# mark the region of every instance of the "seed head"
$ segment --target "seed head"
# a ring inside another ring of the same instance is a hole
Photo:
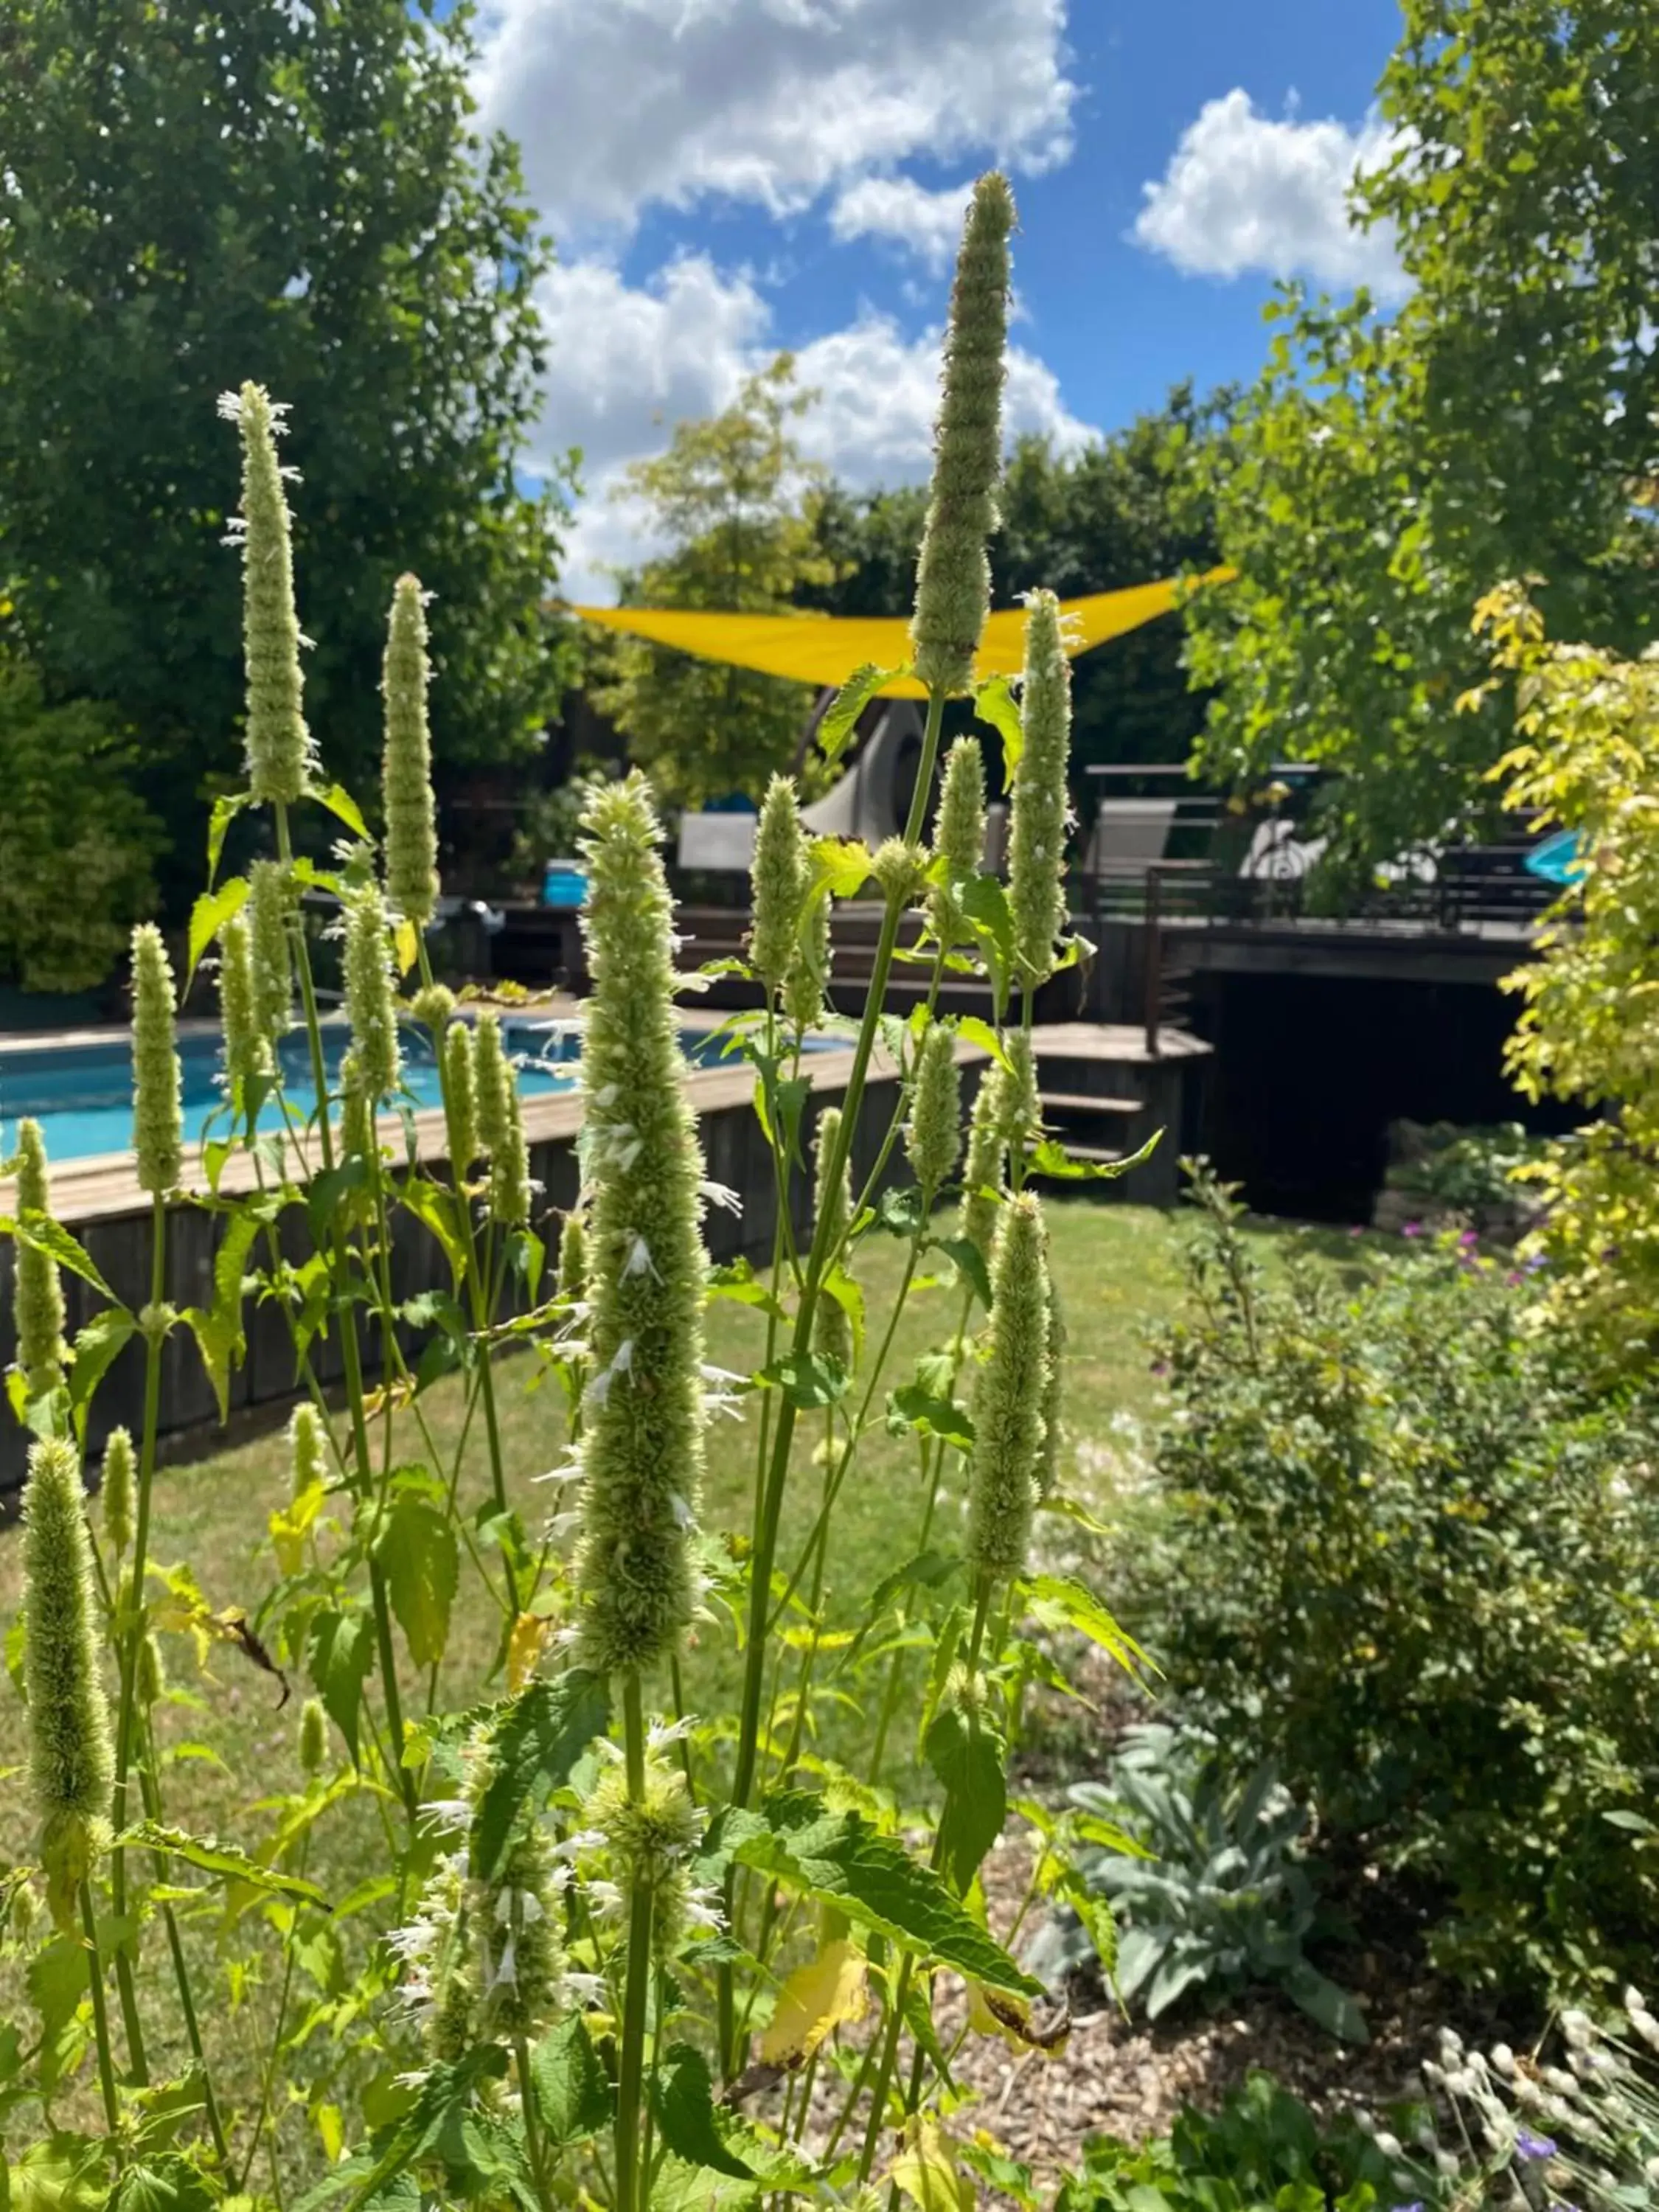
[[[906,1146],[913,1171],[928,1206],[953,1174],[961,1151],[960,1091],[953,1032],[936,1022],[926,1032],[917,1057],[912,1086],[910,1117],[905,1130]]]
[[[105,1444],[100,1492],[104,1529],[113,1556],[119,1561],[131,1544],[134,1532],[136,1462],[132,1437],[125,1425],[112,1428]]]
[[[298,1743],[298,1758],[302,1771],[307,1777],[319,1771],[326,1756],[327,1742],[327,1723],[325,1712],[319,1699],[312,1698],[306,1700],[301,1711]]]
[[[962,1231],[988,1261],[1000,1209],[997,1197],[985,1194],[1001,1188],[1006,1148],[1001,1128],[1000,1070],[994,1062],[982,1073],[971,1111],[963,1181]]]
[[[872,858],[872,872],[887,899],[902,907],[910,907],[919,899],[925,886],[927,856],[920,846],[909,843],[896,836],[884,842]]]
[[[976,739],[965,736],[954,742],[946,757],[933,836],[934,854],[946,861],[952,872],[977,872],[983,864],[986,840],[986,803],[983,754]],[[949,945],[961,933],[957,908],[946,885],[935,885],[929,896],[930,925],[941,942]]]
[[[771,991],[781,988],[797,957],[797,938],[809,881],[810,848],[800,820],[793,780],[775,774],[768,787],[758,819],[751,868],[752,919],[749,941],[750,964]]]
[[[655,1757],[647,1757],[642,1792],[630,1795],[623,1773],[615,1768],[602,1778],[586,1804],[584,1823],[605,1837],[611,1876],[621,1893],[625,1911],[639,1886],[648,1883],[653,1892],[653,1942],[659,1957],[671,1954],[684,1928],[691,1887],[687,1863],[701,1838],[702,1824],[682,1772]]]
[[[422,986],[416,990],[410,1003],[410,1009],[414,1018],[432,1033],[435,1038],[440,1038],[454,1018],[456,1007],[455,994],[447,986],[436,981]]]
[[[402,1071],[387,913],[379,888],[368,884],[349,893],[346,902],[345,1001],[358,1088],[365,1103],[374,1107],[398,1090]]]
[[[851,1219],[853,1199],[849,1160],[844,1160],[832,1184],[829,1174],[843,1121],[841,1109],[830,1106],[820,1111],[815,1139],[815,1215],[829,1241],[825,1249],[833,1253],[842,1243]],[[854,1349],[851,1317],[841,1303],[826,1291],[819,1297],[812,1316],[813,1346],[817,1352],[836,1360],[844,1370],[852,1370]]]
[[[254,1021],[259,1033],[274,1048],[291,1025],[292,975],[289,933],[291,888],[283,864],[270,860],[255,860],[249,872],[250,890],[246,911],[251,940]]]
[[[1001,461],[1001,407],[1010,276],[1008,241],[1016,215],[1007,179],[994,171],[979,179],[969,210],[957,267],[945,346],[940,405],[935,429],[933,477],[918,572],[911,643],[916,673],[930,690],[951,693],[966,690],[989,607],[990,581],[986,543],[997,526],[996,491]]]
[[[382,684],[385,715],[383,766],[386,887],[393,908],[420,929],[432,920],[439,889],[435,805],[432,787],[428,696],[430,677],[423,596],[418,579],[407,573],[397,580],[391,610]]]
[[[507,1109],[506,1126],[492,1151],[489,1196],[490,1215],[500,1227],[510,1231],[527,1228],[531,1218],[532,1187],[519,1091],[509,1073],[505,1095]]]
[[[326,1484],[330,1449],[322,1418],[311,1402],[303,1401],[295,1407],[289,1425],[291,1496],[296,1501],[314,1487]]]
[[[479,1015],[473,1031],[473,1094],[476,1103],[477,1155],[488,1158],[507,1141],[511,1118],[510,1098],[515,1082],[505,1053],[499,1015],[487,1010]]]
[[[19,1240],[15,1250],[15,1293],[17,1361],[31,1398],[50,1391],[61,1383],[66,1349],[64,1339],[65,1312],[58,1266],[48,1254]],[[33,1213],[51,1217],[51,1197],[46,1148],[39,1122],[28,1117],[19,1123],[15,1202],[20,1220]]]
[[[1002,1211],[991,1258],[992,1304],[988,1356],[979,1376],[974,1399],[975,1437],[968,1470],[969,1512],[964,1561],[974,1580],[995,1582],[1018,1577],[1024,1569],[1036,1496],[1043,1441],[1042,1407],[1048,1383],[1049,1300],[1044,1224],[1038,1200],[1028,1192],[1013,1199]]]
[[[478,1153],[475,1087],[474,1048],[471,1031],[465,1024],[457,1023],[446,1033],[442,1046],[445,1108],[451,1168],[457,1182],[463,1181]]]
[[[153,1194],[165,1194],[178,1188],[182,1167],[181,1074],[175,1043],[175,1000],[173,973],[161,934],[153,924],[136,927],[132,936],[133,981],[132,1056],[134,1091],[134,1144],[138,1185]]]
[[[804,1031],[822,1021],[825,1009],[824,989],[831,968],[831,900],[827,888],[815,898],[800,931],[782,994],[783,1010],[789,1024]]]
[[[1064,1364],[1067,1336],[1058,1287],[1053,1278],[1051,1253],[1048,1256],[1048,1318],[1047,1381],[1042,1404],[1043,1441],[1037,1474],[1037,1494],[1040,1500],[1049,1498],[1058,1486],[1063,1414]]]
[[[557,1260],[557,1293],[562,1303],[575,1305],[586,1299],[587,1273],[586,1237],[580,1210],[573,1210],[563,1218]]]
[[[1040,1133],[1041,1109],[1034,1051],[1030,1036],[1022,1029],[1012,1029],[1003,1041],[1007,1064],[995,1066],[990,1073],[1002,1141],[1018,1162],[1023,1160],[1027,1145],[1035,1141]]]
[[[282,413],[262,387],[250,381],[221,402],[222,411],[238,422],[241,437],[243,507],[240,532],[244,566],[244,635],[246,678],[246,747],[250,787],[256,801],[291,804],[304,793],[313,761],[310,737],[304,719],[299,653],[301,636],[295,604],[289,512],[276,441],[283,428]]]
[[[592,1373],[585,1399],[581,1535],[576,1559],[584,1660],[599,1672],[643,1668],[669,1652],[690,1620],[695,1594],[686,1535],[701,1492],[704,1424],[701,1372],[707,1260],[700,1232],[704,1168],[688,1097],[674,992],[672,909],[659,849],[661,836],[645,780],[637,774],[592,793],[583,816],[590,891],[583,921],[592,983],[580,1066],[586,1114],[582,1160],[589,1188],[587,1249]]]
[[[76,1451],[68,1440],[51,1437],[32,1445],[24,1502],[27,1628],[24,1658],[30,1746],[29,1774],[32,1796],[41,1822],[40,1852],[55,1917],[63,1927],[73,1911],[76,1890],[106,1838],[113,1767],[107,1708],[95,1640],[91,1553]]]
[[[271,1072],[270,1042],[258,1023],[251,929],[247,920],[239,914],[226,923],[220,933],[221,959],[219,981],[226,1078],[234,1096],[240,1089],[246,1097],[248,1085]]]
[[[1059,604],[1053,592],[1038,591],[1028,598],[1022,712],[1024,744],[1014,779],[1009,831],[1009,899],[1013,926],[1015,971],[1023,983],[1034,987],[1054,971],[1054,943],[1067,919],[1064,881],[1065,848],[1069,815],[1067,778],[1071,720],[1070,667],[1061,643]]]

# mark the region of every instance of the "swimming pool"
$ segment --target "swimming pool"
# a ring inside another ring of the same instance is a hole
[[[59,1162],[128,1152],[132,1140],[131,1059],[126,1036],[0,1049],[0,1119],[11,1133],[26,1115],[40,1121],[50,1159]],[[501,1024],[508,1052],[520,1065],[520,1088],[526,1097],[571,1089],[575,1084],[580,1033],[568,1023],[506,1018]],[[205,1030],[179,1037],[185,1142],[199,1142],[210,1121],[212,1135],[230,1134],[222,1082],[222,1047],[217,1033]],[[409,1024],[403,1035],[404,1084],[416,1111],[441,1104],[438,1073],[428,1032]],[[280,1055],[287,1098],[299,1115],[308,1117],[316,1102],[304,1031],[295,1030],[282,1042]],[[331,1087],[348,1039],[344,1024],[331,1020],[324,1024],[325,1066]],[[710,1048],[701,1032],[685,1033],[687,1054],[700,1059]],[[261,1128],[279,1127],[278,1109],[273,1103],[260,1115]]]

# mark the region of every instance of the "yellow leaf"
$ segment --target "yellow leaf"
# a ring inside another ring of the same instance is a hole
[[[769,2027],[762,2038],[760,2053],[763,2063],[793,2070],[807,2060],[836,2027],[862,2019],[867,2008],[867,1963],[862,1954],[845,1940],[828,1944],[817,1957],[792,1973],[784,1984]]]
[[[319,1516],[326,1493],[322,1482],[313,1482],[286,1507],[270,1513],[269,1527],[279,1568],[284,1577],[299,1573],[303,1567],[305,1540]]]
[[[507,1661],[508,1693],[517,1695],[533,1674],[544,1650],[546,1636],[551,1624],[543,1616],[522,1613],[516,1618],[508,1642]]]
[[[1070,2033],[1070,2009],[1063,2009],[1055,2023],[1040,2029],[1032,2026],[1030,2003],[1019,1996],[987,1990],[982,1984],[969,1983],[969,2026],[977,2033],[999,2035],[1021,2053],[1036,2051],[1052,2056],[1063,2049]]]
[[[975,2192],[970,2179],[957,2172],[949,2144],[933,2119],[919,2114],[906,2123],[904,2147],[889,2171],[888,2179],[923,2212],[974,2212]]]
[[[419,939],[415,925],[406,918],[397,922],[394,937],[395,950],[399,978],[407,975],[418,958]]]

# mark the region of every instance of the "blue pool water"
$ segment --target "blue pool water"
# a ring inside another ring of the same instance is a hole
[[[0,1118],[13,1133],[18,1120],[30,1115],[40,1121],[50,1159],[63,1161],[129,1152],[132,1138],[131,1048],[125,1036],[107,1040],[0,1051]],[[566,1024],[507,1019],[502,1027],[508,1052],[520,1064],[520,1087],[526,1097],[570,1089],[575,1082],[580,1036]],[[187,1143],[198,1141],[216,1114],[210,1134],[229,1135],[222,1078],[222,1048],[216,1034],[180,1036],[184,1127]],[[437,1070],[427,1033],[410,1027],[404,1035],[404,1083],[416,1110],[441,1104]],[[295,1031],[280,1048],[287,1097],[300,1116],[307,1116],[316,1103],[304,1033]],[[325,1063],[331,1086],[346,1040],[343,1024],[325,1025]],[[260,1128],[280,1125],[274,1102],[261,1112]],[[701,1058],[704,1041],[690,1033],[686,1041],[690,1055]]]

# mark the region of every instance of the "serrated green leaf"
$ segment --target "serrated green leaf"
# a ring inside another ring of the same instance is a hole
[[[902,672],[883,669],[872,662],[860,665],[844,684],[818,725],[816,739],[827,762],[834,763],[844,749],[862,712],[884,685]]]
[[[57,1264],[88,1282],[112,1304],[119,1303],[82,1244],[64,1225],[40,1209],[25,1208],[18,1218],[0,1217],[0,1234],[9,1234],[23,1243],[50,1256]]]
[[[185,988],[186,992],[202,957],[225,925],[241,911],[249,897],[250,885],[246,878],[236,877],[199,896],[193,905],[189,927],[188,954]]]
[[[897,1839],[879,1834],[854,1813],[827,1813],[821,1799],[802,1793],[784,1791],[766,1801],[765,1828],[737,1844],[735,1857],[812,1895],[834,1901],[850,1920],[923,1957],[999,1990],[1035,1996],[1042,1990],[966,1911],[936,1873],[918,1863]]]
[[[73,1346],[74,1358],[67,1377],[70,1401],[82,1422],[100,1380],[137,1328],[133,1315],[124,1306],[113,1305],[99,1311],[76,1335]]]
[[[1058,1139],[1044,1139],[1031,1152],[1028,1171],[1057,1179],[1075,1180],[1116,1180],[1146,1162],[1158,1145],[1163,1132],[1155,1132],[1133,1154],[1109,1163],[1084,1162],[1073,1159]]]
[[[355,1763],[358,1757],[362,1688],[374,1662],[374,1630],[367,1613],[328,1609],[313,1618],[307,1648],[307,1663],[314,1687],[348,1746]]]
[[[207,842],[208,881],[210,887],[216,876],[228,828],[237,814],[252,802],[252,793],[245,792],[231,794],[222,794],[214,800],[211,810]]]
[[[1066,1577],[1042,1576],[1030,1578],[1024,1586],[1032,1612],[1040,1619],[1047,1615],[1054,1626],[1069,1626],[1105,1651],[1131,1674],[1141,1679],[1158,1671],[1148,1655],[1082,1583]]]
[[[459,1558],[456,1533],[448,1515],[428,1498],[407,1491],[395,1497],[374,1544],[375,1555],[384,1573],[392,1611],[404,1632],[413,1662],[423,1670],[441,1662],[446,1650],[451,1613],[459,1583]]]
[[[336,781],[326,785],[311,787],[307,793],[330,811],[357,837],[366,843],[373,842],[363,817],[356,801],[344,787]]]
[[[211,1310],[187,1309],[183,1316],[197,1340],[204,1364],[214,1389],[222,1422],[228,1418],[229,1376],[246,1349],[243,1318],[243,1292],[247,1259],[261,1224],[252,1210],[237,1209],[231,1215],[214,1260],[214,1301]]]
[[[1013,695],[1008,677],[996,674],[977,686],[973,696],[975,717],[996,730],[1001,740],[1004,790],[1011,792],[1024,750],[1023,724],[1019,706]]]
[[[401,1186],[398,1195],[405,1209],[419,1218],[439,1242],[457,1283],[465,1278],[467,1262],[466,1244],[456,1194],[425,1176],[411,1176]]]
[[[975,1433],[972,1418],[963,1407],[953,1401],[934,1395],[915,1382],[892,1390],[888,1400],[892,1418],[889,1425],[908,1426],[938,1437],[963,1451],[971,1449]]]
[[[993,1303],[991,1283],[984,1256],[973,1240],[964,1236],[937,1240],[936,1248],[950,1257],[982,1307],[988,1311]]]
[[[842,1363],[828,1355],[810,1352],[787,1354],[761,1370],[756,1379],[763,1384],[780,1389],[789,1401],[802,1411],[832,1406],[846,1395],[850,1381]]]
[[[664,2142],[672,2152],[689,2164],[741,2179],[754,2179],[754,2169],[728,2148],[715,2117],[710,2069],[703,2055],[690,2044],[672,2044],[651,2076],[651,2098]]]
[[[947,1792],[936,1838],[940,1870],[959,1894],[967,1893],[982,1861],[1001,1832],[1006,1811],[1006,1746],[985,1719],[945,1705],[934,1716],[923,1743],[927,1763]]]
[[[574,1668],[553,1680],[532,1680],[498,1720],[492,1734],[493,1771],[474,1816],[470,1844],[474,1873],[485,1882],[495,1880],[512,1842],[521,1814],[528,1808],[538,1812],[549,1794],[564,1783],[588,1745],[605,1730],[610,1717],[609,1687],[605,1677]]]
[[[825,887],[832,896],[846,899],[854,896],[869,878],[873,858],[862,842],[825,837],[814,840],[811,848],[814,878],[808,894]]]
[[[531,2055],[531,2078],[544,2141],[550,2149],[562,2149],[599,2134],[612,2124],[616,2102],[611,2084],[580,2016],[573,2014],[558,2024],[537,2045]]]
[[[295,1898],[327,1911],[327,1897],[316,1885],[299,1876],[255,1861],[238,1846],[215,1839],[198,1837],[180,1829],[147,1820],[129,1829],[116,1840],[122,1845],[149,1850],[178,1858],[204,1872]]]
[[[1006,1068],[1011,1065],[1002,1040],[995,1028],[978,1016],[969,1015],[957,1018],[955,1034],[963,1042],[979,1046],[988,1051],[995,1060]]]

